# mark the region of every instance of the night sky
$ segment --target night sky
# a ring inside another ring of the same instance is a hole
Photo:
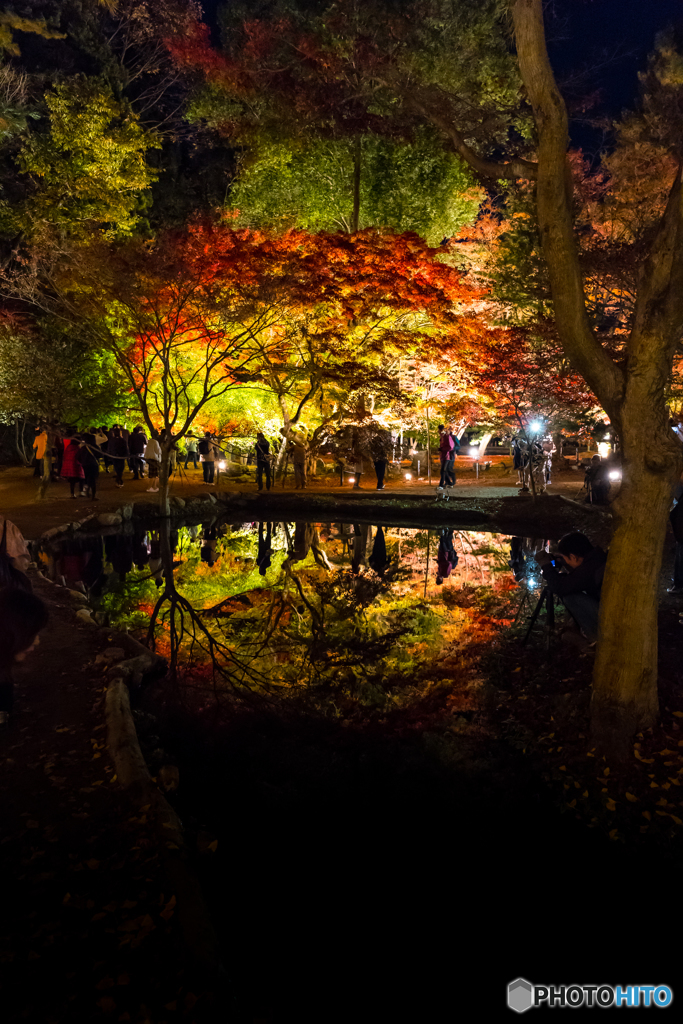
[[[648,54],[653,49],[656,34],[672,24],[683,21],[683,0],[551,0],[547,22],[551,58],[559,80],[584,66],[593,67],[604,60],[606,53],[619,53],[607,66],[590,73],[580,88],[587,93],[600,88],[600,101],[587,116],[605,114],[615,118],[626,108],[635,107],[638,90],[638,72],[645,68]],[[600,145],[601,134],[590,130],[586,125],[574,123],[572,130],[572,139],[584,146]]]

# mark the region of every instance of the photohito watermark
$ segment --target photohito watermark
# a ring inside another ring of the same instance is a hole
[[[508,985],[507,1001],[510,1008],[519,1013],[538,1006],[557,1008],[598,1007],[658,1007],[663,1008],[671,1005],[673,1000],[673,991],[668,985],[629,985],[625,986],[591,985],[534,985],[523,978],[518,978]]]

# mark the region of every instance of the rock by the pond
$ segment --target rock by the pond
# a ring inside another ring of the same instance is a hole
[[[102,526],[115,526],[120,525],[122,521],[122,517],[115,513],[102,513],[97,516],[97,523]]]
[[[85,594],[79,591],[70,589],[68,592],[70,598],[74,601],[81,604],[87,604],[88,600]]]
[[[216,505],[217,501],[216,497],[213,493],[209,493],[205,496],[205,500],[208,499],[208,501]]]
[[[131,519],[134,511],[134,507],[132,503],[130,503],[123,506],[121,512],[123,518],[126,522]]]
[[[125,659],[126,653],[123,648],[117,647],[110,647],[96,656],[95,660],[95,664],[100,664],[104,663],[111,664]]]
[[[187,502],[182,498],[178,496],[174,496],[171,500],[172,504],[181,509],[185,508]]]
[[[95,626],[97,624],[93,618],[89,609],[85,608],[80,608],[76,613],[76,618],[80,621],[86,624]]]
[[[179,781],[179,770],[176,765],[166,764],[161,766],[157,773],[158,781],[165,792],[173,792],[178,789]]]
[[[116,665],[113,671],[118,675],[122,676],[130,681],[135,685],[139,685],[145,675],[152,673],[158,673],[165,670],[167,666],[166,660],[160,656],[150,652],[146,652],[137,656],[121,662]]]

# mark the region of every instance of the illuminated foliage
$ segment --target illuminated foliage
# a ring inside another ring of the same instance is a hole
[[[17,204],[3,203],[2,226],[7,233],[21,230],[39,236],[51,227],[85,238],[100,227],[108,237],[130,234],[141,214],[140,198],[155,179],[156,173],[146,162],[145,155],[148,149],[158,145],[155,137],[141,126],[136,116],[125,102],[116,100],[108,87],[101,81],[80,77],[58,86],[45,96],[49,120],[49,132],[31,134],[16,158],[20,171],[28,177],[27,197]]]

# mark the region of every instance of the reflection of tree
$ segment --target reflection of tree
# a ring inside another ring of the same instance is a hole
[[[188,599],[179,592],[175,582],[170,520],[164,520],[160,526],[160,549],[163,577],[163,589],[157,600],[151,615],[147,635],[147,645],[154,651],[156,644],[155,632],[158,620],[162,618],[168,629],[170,646],[169,663],[172,681],[177,681],[180,656],[191,664],[197,660],[208,660],[213,668],[214,682],[217,676],[232,686],[250,689],[255,686],[264,686],[265,679],[249,660],[242,658],[215,633],[211,631]]]

